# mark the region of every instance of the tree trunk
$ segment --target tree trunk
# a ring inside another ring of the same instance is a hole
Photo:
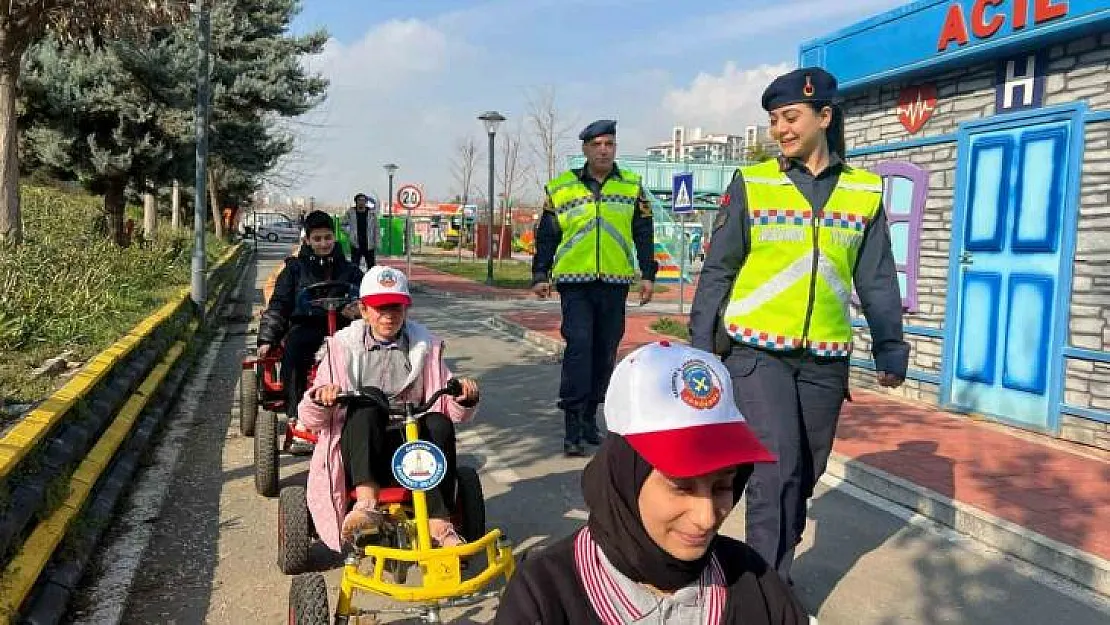
[[[145,239],[151,240],[155,237],[157,228],[157,207],[156,196],[153,192],[154,190],[147,181],[145,184],[145,192],[143,197],[144,213],[143,229]]]
[[[19,161],[16,98],[20,67],[20,54],[3,54],[7,59],[0,59],[0,245],[19,245],[23,239],[19,184]],[[8,35],[0,34],[0,51],[6,47],[3,40]]]
[[[181,228],[181,195],[180,184],[178,180],[174,180],[173,183],[171,198],[171,209],[172,213],[171,218],[171,227],[175,232]]]
[[[207,172],[207,189],[211,211],[215,227],[214,231],[217,238],[224,238],[222,211],[220,207],[218,190],[216,184],[216,178],[212,169],[210,167]]]
[[[119,178],[110,182],[105,193],[103,203],[103,209],[108,229],[109,238],[120,247],[124,247],[128,244],[124,222],[126,198],[125,194],[126,188],[126,178]]]

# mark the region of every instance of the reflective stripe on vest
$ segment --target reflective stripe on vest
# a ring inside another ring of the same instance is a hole
[[[815,211],[786,175],[779,171],[777,160],[740,169],[745,184],[751,228],[751,250],[734,284],[724,316],[726,330],[737,341],[772,350],[808,349],[819,356],[844,357],[851,353],[853,336],[850,312],[852,273],[866,227],[881,210],[881,179],[873,173],[854,168],[843,171],[826,205],[819,211]]]
[[[636,263],[632,239],[632,220],[640,192],[640,177],[636,173],[623,171],[605,181],[597,198],[573,171],[567,171],[547,184],[547,189],[562,235],[562,240],[555,254],[551,280],[555,283],[601,281],[615,283],[630,283],[635,279]]]

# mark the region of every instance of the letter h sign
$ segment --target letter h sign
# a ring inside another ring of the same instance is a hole
[[[1043,53],[1032,53],[1025,55],[999,60],[996,74],[996,113],[1002,113],[1037,108],[1043,106],[1044,86],[1044,74],[1045,58]]]

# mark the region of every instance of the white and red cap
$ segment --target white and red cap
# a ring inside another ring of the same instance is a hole
[[[369,269],[363,278],[360,287],[360,301],[367,306],[374,307],[398,304],[410,306],[412,301],[409,291],[407,278],[403,272],[390,266],[382,265],[375,265]]]
[[[758,462],[775,462],[776,458],[761,443],[747,424],[735,403],[729,373],[719,359],[708,353],[685,345],[662,341],[642,346],[626,356],[614,369],[605,398],[605,419],[608,430],[623,437],[654,468],[667,476],[683,478],[704,475],[727,467]]]

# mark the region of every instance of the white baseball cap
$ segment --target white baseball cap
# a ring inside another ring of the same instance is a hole
[[[408,280],[403,272],[392,267],[381,265],[376,265],[368,270],[361,282],[359,295],[362,303],[370,307],[385,306],[395,304],[411,305],[412,301],[408,286]]]
[[[605,420],[609,431],[622,436],[655,469],[668,476],[682,478],[703,475],[731,466],[760,462],[775,462],[776,458],[761,443],[747,424],[735,403],[729,373],[720,360],[711,354],[682,344],[661,341],[642,346],[629,354],[617,364],[611,377],[605,400]]]

